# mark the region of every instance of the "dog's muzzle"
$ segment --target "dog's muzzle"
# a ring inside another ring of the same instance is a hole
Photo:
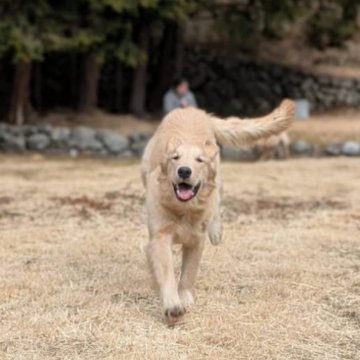
[[[200,186],[200,182],[197,186],[193,186],[184,182],[180,183],[175,185],[176,184],[173,185],[174,189],[177,199],[184,202],[189,201],[194,198],[197,194],[199,190]]]

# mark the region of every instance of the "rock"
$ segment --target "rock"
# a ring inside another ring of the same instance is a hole
[[[13,125],[9,125],[7,129],[7,132],[15,136],[23,136],[24,134],[24,128],[21,126]]]
[[[52,130],[52,126],[49,124],[45,123],[41,123],[36,125],[38,132],[43,133],[47,135],[51,135],[50,134]]]
[[[0,148],[5,151],[14,152],[21,152],[25,151],[26,147],[26,143],[24,135],[19,133],[20,134],[14,134],[11,132],[5,131],[7,132],[2,132],[0,135]]]
[[[109,156],[110,154],[108,150],[103,146],[103,147],[99,152],[98,150],[97,155],[102,156]]]
[[[70,134],[71,132],[69,128],[63,127],[53,127],[50,132],[50,136],[51,142],[54,147],[59,148],[64,147],[69,140]]]
[[[360,143],[359,143],[352,141],[348,141],[344,143],[342,147],[342,152],[344,155],[351,156],[360,156]]]
[[[313,145],[312,145],[307,142],[302,140],[298,140],[298,141],[293,142],[290,146],[291,153],[295,155],[312,155],[314,151],[314,149]]]
[[[38,133],[38,129],[37,126],[28,124],[27,124],[22,127],[23,133],[26,135],[24,136],[28,136]]]
[[[121,157],[124,158],[130,158],[134,156],[134,153],[130,150],[125,150],[125,151],[121,153]]]
[[[82,138],[86,139],[93,138],[95,137],[96,131],[93,129],[88,127],[82,126],[78,126],[72,130],[71,135],[73,137],[81,139]]]
[[[223,159],[241,161],[245,161],[254,160],[256,157],[255,152],[251,149],[245,149],[247,148],[241,149],[227,147],[223,147],[221,150],[221,155]]]
[[[347,79],[342,79],[341,83],[341,87],[343,88],[347,88],[351,90],[352,92],[353,90],[355,85],[355,81],[353,79],[349,78]]]
[[[324,153],[330,156],[337,156],[341,155],[342,151],[342,148],[343,144],[341,143],[332,143],[334,144],[330,144],[325,148]]]
[[[332,82],[331,77],[325,76],[319,76],[317,80],[318,80],[319,83],[323,86],[328,86],[332,84]]]
[[[126,150],[128,149],[129,143],[128,139],[122,135],[117,133],[117,132],[105,129],[104,129],[97,131],[96,137],[105,147],[111,154],[117,155],[122,153]]]
[[[152,134],[151,133],[143,132],[135,132],[137,133],[133,133],[128,136],[130,142],[133,143],[144,141],[148,141],[152,136]]]
[[[313,78],[309,77],[302,83],[301,88],[306,94],[309,91],[313,90],[315,86],[315,82]]]
[[[232,110],[233,108],[234,113],[241,113],[243,110],[245,106],[243,101],[241,99],[235,98],[233,98],[229,100],[229,105]]]
[[[3,122],[0,122],[0,133],[6,131],[8,128],[8,124]]]
[[[76,149],[70,149],[69,153],[70,157],[75,158],[79,156],[79,151]]]
[[[130,146],[130,152],[131,150],[133,156],[142,156],[143,153],[148,142],[152,136],[152,134],[151,133],[143,132],[137,132],[130,135],[129,134]]]
[[[90,150],[88,151],[99,153],[103,151],[104,147],[102,143],[99,140],[95,139],[90,142],[89,142],[86,150]]]
[[[36,134],[30,135],[27,139],[27,145],[30,150],[41,151],[47,148],[50,144],[50,140],[48,136],[43,133],[38,133]]]
[[[92,151],[99,152],[103,147],[102,143],[95,137],[96,131],[93,129],[83,126],[79,126],[72,131],[69,139],[67,145],[71,148],[76,149],[80,151]]]
[[[357,105],[358,101],[357,94],[352,92],[348,92],[345,97],[345,101],[344,101],[346,105],[348,105],[352,106]]]
[[[9,132],[9,131],[8,127],[6,123],[0,123],[0,146],[3,141],[5,141],[4,139]]]
[[[296,73],[292,73],[290,72],[287,77],[289,83],[293,86],[297,86],[301,83],[302,79],[302,78],[301,74],[294,72]]]
[[[131,144],[131,151],[132,151],[134,155],[138,156],[142,156],[143,153],[148,142],[149,141],[141,141]]]

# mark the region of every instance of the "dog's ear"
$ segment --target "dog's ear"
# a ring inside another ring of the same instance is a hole
[[[166,145],[164,154],[162,155],[162,159],[160,164],[162,172],[165,173],[167,168],[167,165],[169,161],[175,154],[176,150],[181,144],[181,140],[180,140],[177,138],[171,138],[167,145]]]
[[[209,161],[213,161],[218,154],[219,153],[219,149],[218,145],[214,142],[210,140],[206,140],[205,144],[205,148],[204,148],[206,156],[211,160]]]
[[[166,153],[162,155],[161,161],[160,163],[161,171],[164,175],[166,172],[167,166],[170,159],[170,158],[167,153]]]
[[[178,147],[182,144],[182,141],[178,138],[171,138],[167,144],[166,149],[166,153],[168,156],[172,156],[175,152]]]
[[[209,160],[208,167],[209,165],[209,179],[212,180],[215,178],[217,170],[217,162],[216,157],[219,153],[219,149],[218,145],[214,142],[208,139],[205,143],[205,154],[206,156]]]

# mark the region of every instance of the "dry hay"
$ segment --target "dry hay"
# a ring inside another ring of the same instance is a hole
[[[338,200],[330,200],[326,198],[306,201],[295,201],[290,197],[282,197],[277,198],[273,197],[262,197],[246,201],[237,197],[227,196],[223,201],[223,219],[230,222],[235,221],[245,213],[247,216],[248,220],[254,219],[268,219],[287,220],[298,217],[301,213],[301,216],[311,216],[312,212],[321,210],[342,209],[348,208],[346,202]]]
[[[183,324],[170,329],[163,322],[158,300],[151,288],[143,251],[147,240],[146,219],[144,211],[144,192],[140,184],[138,164],[84,160],[78,161],[33,160],[20,158],[1,158],[0,215],[0,358],[9,359],[194,359],[358,359],[360,355],[360,222],[360,168],[356,159],[305,160],[248,164],[222,164],[225,192],[223,207],[225,226],[225,243],[218,248],[207,244],[196,286],[196,305],[186,316]]]
[[[295,121],[289,131],[289,133],[291,140],[306,140],[313,144],[323,146],[332,143],[347,141],[360,141],[360,115],[358,109],[340,109],[322,114],[312,115],[309,119],[302,121]]]

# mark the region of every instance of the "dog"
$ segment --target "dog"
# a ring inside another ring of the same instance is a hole
[[[284,131],[278,135],[274,135],[267,138],[264,138],[257,141],[254,146],[255,153],[258,155],[258,160],[267,160],[275,158],[284,159],[289,158],[290,154],[290,138],[288,134]]]
[[[223,120],[201,110],[193,108],[176,109],[169,113],[163,120],[144,150],[141,166],[142,179],[146,189],[146,203],[148,219],[148,227],[150,240],[146,248],[147,259],[156,284],[158,288],[165,317],[170,324],[180,320],[189,306],[194,302],[192,290],[207,236],[213,245],[220,244],[222,237],[222,225],[220,216],[221,182],[219,171],[220,158],[219,153],[219,145],[238,147],[281,133],[289,127],[294,116],[294,103],[290,100],[285,100],[271,114],[260,118],[244,120],[234,117]],[[172,249],[173,244],[182,244],[182,265],[180,279],[178,284],[174,273]]]

